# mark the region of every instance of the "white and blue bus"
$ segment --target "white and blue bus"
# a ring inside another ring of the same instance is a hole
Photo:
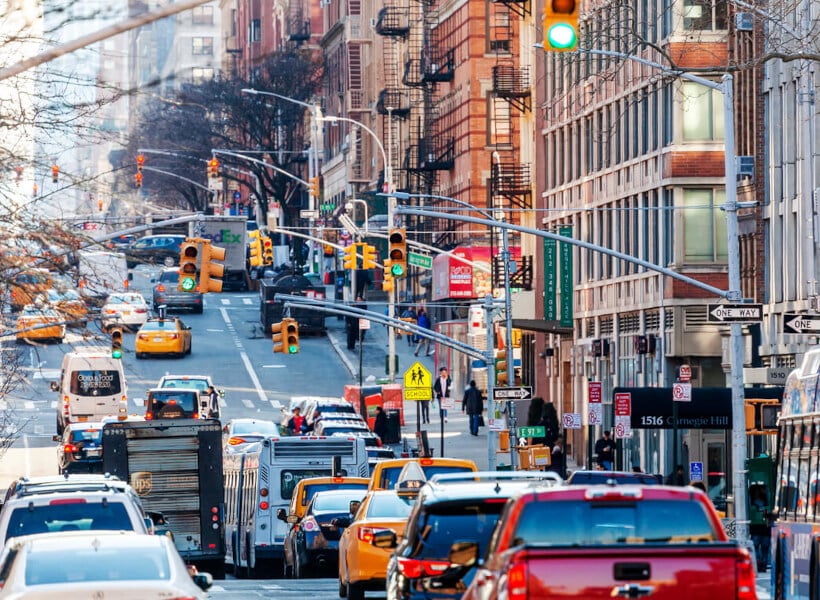
[[[332,475],[334,457],[340,457],[341,476],[369,477],[368,458],[364,439],[353,437],[290,436],[286,437],[271,437],[250,445],[243,451],[224,455],[223,462],[225,501],[225,516],[226,564],[239,576],[280,577],[284,575],[284,540],[289,525],[276,517],[278,509],[288,509],[295,485],[301,480],[306,478]]]
[[[818,459],[820,452],[820,347],[806,353],[801,365],[790,374],[787,380],[778,425],[779,429],[777,458],[777,493],[775,501],[776,520],[772,530],[772,573],[771,577],[772,597],[776,599],[820,599],[820,501],[818,482],[820,478],[820,465]]]

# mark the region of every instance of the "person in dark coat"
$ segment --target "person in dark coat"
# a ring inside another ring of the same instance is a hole
[[[565,456],[563,442],[563,436],[558,435],[551,450],[550,465],[549,470],[556,473],[562,478],[566,478],[565,461]]]
[[[385,412],[381,406],[377,406],[375,419],[373,430],[383,443],[388,432],[387,429],[387,417]]]
[[[612,433],[608,430],[603,432],[603,437],[598,440],[595,445],[596,463],[604,470],[612,470],[614,465],[614,456],[616,448],[615,441],[610,437]]]
[[[462,412],[466,412],[469,418],[469,426],[471,435],[477,436],[479,427],[480,420],[483,410],[483,400],[474,380],[471,380],[467,389],[465,390],[462,405]]]
[[[676,468],[674,472],[667,476],[666,481],[665,480],[666,485],[679,486],[686,486],[687,484],[686,477],[684,473],[683,465],[679,464]]]

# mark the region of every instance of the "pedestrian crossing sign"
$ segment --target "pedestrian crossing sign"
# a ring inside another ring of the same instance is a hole
[[[431,372],[424,367],[421,363],[417,361],[406,370],[403,377],[403,391],[405,400],[423,401],[432,399],[432,388],[434,383]]]

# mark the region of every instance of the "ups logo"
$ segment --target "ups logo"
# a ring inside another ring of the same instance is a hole
[[[142,471],[144,472],[136,472],[131,474],[131,479],[130,484],[139,496],[144,496],[150,493],[152,489],[152,472]]]

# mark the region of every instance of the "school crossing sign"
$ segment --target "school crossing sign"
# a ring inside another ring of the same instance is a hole
[[[403,392],[405,400],[420,401],[432,400],[432,388],[434,383],[431,372],[424,367],[421,363],[417,361],[410,366],[405,372],[403,378]]]

